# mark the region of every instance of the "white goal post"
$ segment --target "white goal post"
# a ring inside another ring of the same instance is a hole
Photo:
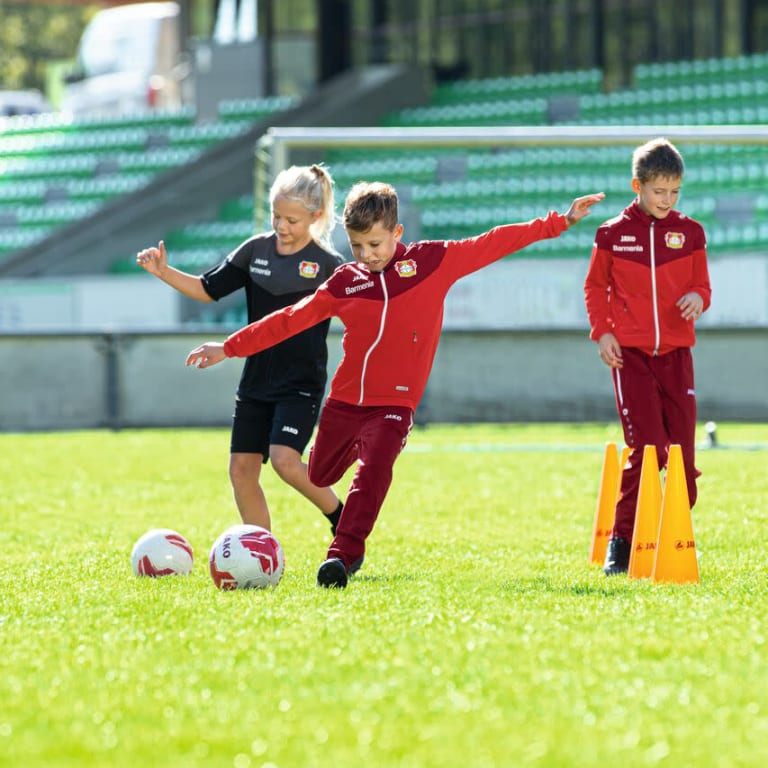
[[[511,148],[515,147],[578,146],[638,145],[654,137],[663,136],[678,144],[727,144],[768,145],[768,125],[716,125],[698,126],[676,125],[614,126],[576,126],[442,127],[427,128],[407,127],[272,127],[257,141],[255,161],[255,192],[257,204],[257,226],[268,227],[269,221],[261,221],[259,201],[267,201],[271,182],[278,173],[291,164],[291,153],[296,150],[352,148],[434,149],[457,148]]]
[[[730,154],[713,151],[711,160],[705,148],[767,147],[768,125],[687,125],[581,126],[397,128],[365,127],[273,127],[257,142],[255,176],[256,225],[260,232],[270,228],[268,195],[271,183],[278,172],[294,163],[323,161],[325,151],[342,149],[373,150],[380,156],[383,149],[422,151],[424,156],[446,149],[493,150],[588,147],[593,162],[603,149],[627,146],[626,195],[630,195],[631,149],[655,137],[665,136],[686,151],[686,147],[704,151],[685,178],[705,189],[708,200],[730,205],[723,215],[728,223],[711,232],[710,276],[719,297],[702,326],[715,328],[732,327],[768,328],[768,259],[762,246],[768,222],[746,223],[742,217],[749,214],[746,198],[756,201],[755,185],[762,185],[763,176],[768,177],[768,164],[760,160],[754,169],[760,178],[741,179],[742,167],[733,166]],[[570,239],[581,257],[516,259],[464,281],[462,291],[453,293],[446,306],[445,327],[464,329],[577,328],[584,325],[583,308],[578,299],[594,232],[583,228]],[[401,220],[409,223],[418,240],[418,202],[401,197]],[[730,245],[726,237],[759,229],[761,233],[751,247]],[[567,180],[567,170],[554,165],[546,172],[554,186]],[[482,205],[473,206],[470,200],[465,207],[468,215],[475,218]],[[392,181],[400,192],[400,184],[385,177],[367,180]],[[572,189],[573,195],[597,190]],[[730,186],[723,189],[723,179],[727,175]],[[565,204],[565,200],[551,200],[552,205]],[[447,216],[455,216],[455,208],[448,208]],[[604,218],[619,211],[609,208]],[[559,307],[554,314],[549,311],[551,304]],[[749,180],[752,191],[742,188]],[[594,172],[600,175],[599,158]],[[606,150],[606,163],[610,163],[610,153]],[[562,190],[571,200],[571,190]],[[768,202],[768,181],[764,197]],[[443,182],[432,182],[438,189]],[[764,203],[760,215],[766,215]]]

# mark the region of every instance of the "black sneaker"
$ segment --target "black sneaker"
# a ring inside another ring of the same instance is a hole
[[[614,537],[609,540],[604,563],[604,573],[608,576],[618,575],[627,573],[629,564],[630,554],[630,542],[626,539],[622,537]]]
[[[348,575],[353,575],[359,571],[363,564],[365,559],[364,554],[360,558],[351,564],[348,570]]]
[[[332,558],[325,561],[320,567],[317,574],[317,586],[328,588],[344,588],[347,586],[348,578],[347,570],[342,560],[338,558]]]

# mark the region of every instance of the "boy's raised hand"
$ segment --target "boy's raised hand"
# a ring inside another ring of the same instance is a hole
[[[208,368],[226,359],[227,356],[224,351],[224,344],[220,342],[207,342],[192,350],[187,356],[185,365],[200,368]]]
[[[606,195],[602,192],[592,194],[576,198],[572,203],[566,214],[566,219],[569,227],[573,225],[591,213],[591,206],[603,200]]]

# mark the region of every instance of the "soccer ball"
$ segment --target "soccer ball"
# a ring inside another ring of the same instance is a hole
[[[214,543],[210,551],[209,566],[212,579],[219,589],[227,590],[274,587],[280,582],[284,569],[284,555],[280,543],[270,531],[255,525],[241,524],[232,526],[223,532]]]
[[[188,540],[176,531],[169,529],[152,529],[143,534],[135,543],[131,553],[131,563],[133,572],[137,576],[147,576],[156,577],[170,575],[187,575],[191,572],[193,565],[193,550]]]

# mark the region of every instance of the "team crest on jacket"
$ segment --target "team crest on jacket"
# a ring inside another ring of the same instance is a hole
[[[665,235],[665,243],[668,248],[673,249],[679,249],[683,247],[685,242],[685,235],[680,232],[667,232]]]
[[[396,262],[394,267],[399,276],[409,278],[415,276],[417,271],[416,262],[412,259],[405,260]]]
[[[299,267],[299,273],[301,277],[308,278],[314,278],[318,275],[319,271],[319,264],[315,262],[305,261],[301,261]]]

